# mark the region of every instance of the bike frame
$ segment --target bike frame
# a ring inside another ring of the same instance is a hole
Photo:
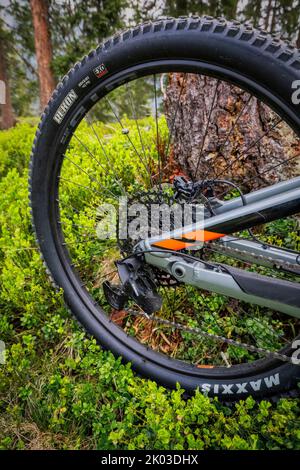
[[[243,261],[259,264],[268,267],[273,267],[281,263],[293,266],[288,271],[300,275],[300,255],[293,251],[265,245],[257,241],[232,237],[231,234],[295,214],[300,212],[300,176],[286,182],[282,182],[247,194],[244,198],[238,197],[224,203],[215,209],[215,215],[205,218],[201,222],[189,225],[181,229],[144,240],[136,246],[135,252],[143,251],[146,263],[159,268],[172,275],[180,282],[272,309],[300,318],[300,283],[270,277],[221,264],[208,263],[191,257],[179,251],[183,249],[200,248],[206,243],[215,240],[220,247],[224,246],[231,249],[233,256]]]

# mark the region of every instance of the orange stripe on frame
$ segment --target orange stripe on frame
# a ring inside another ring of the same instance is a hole
[[[194,244],[195,243],[186,243],[179,240],[173,239],[166,239],[168,240],[164,240],[157,242],[153,243],[153,246],[159,247],[172,250],[180,250],[185,248]]]
[[[212,232],[204,230],[196,230],[198,231],[190,232],[184,234],[184,238],[193,241],[199,241],[204,242],[220,238],[224,236],[225,236],[225,234],[215,233],[217,232]]]
[[[179,240],[175,239],[169,239],[163,240],[153,243],[154,246],[177,251],[194,245],[196,241],[205,242],[223,237],[226,234],[222,234],[203,230],[196,230],[198,231],[191,232],[184,234],[184,241]],[[191,242],[185,241],[187,240],[191,240]]]

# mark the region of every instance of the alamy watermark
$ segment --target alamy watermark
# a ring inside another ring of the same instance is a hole
[[[4,341],[0,340],[0,365],[3,364],[5,364],[5,345]]]
[[[296,339],[298,340],[293,341],[292,345],[292,349],[294,349],[295,350],[292,355],[291,357],[292,359],[292,363],[295,365],[300,365],[300,339]]]
[[[186,203],[174,203],[170,205],[165,203],[152,203],[148,205],[140,203],[136,203],[128,204],[128,197],[120,197],[118,207],[112,204],[107,203],[99,206],[96,211],[96,218],[99,221],[96,228],[96,235],[101,240],[112,238],[117,238],[120,240],[125,240],[129,239],[135,241],[152,237],[158,237],[162,235],[166,238],[169,234],[173,236],[175,231],[176,238],[183,238],[188,226],[195,226],[204,221],[204,207],[202,204]],[[197,231],[195,237],[198,249],[201,242],[201,237],[197,238]]]
[[[6,104],[6,86],[4,81],[2,80],[0,80],[0,105]]]
[[[292,84],[292,89],[295,91],[293,91],[291,99],[293,104],[295,105],[299,105],[300,103],[300,80],[294,80]]]

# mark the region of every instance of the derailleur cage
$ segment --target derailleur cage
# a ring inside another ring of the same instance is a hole
[[[133,300],[146,314],[150,315],[161,308],[162,302],[162,298],[158,292],[150,271],[149,272],[144,269],[144,265],[140,258],[136,256],[131,257],[117,262],[116,263],[121,283],[120,285],[114,285],[107,281],[103,282],[103,290],[107,301],[115,310],[122,310],[126,305],[129,300]]]

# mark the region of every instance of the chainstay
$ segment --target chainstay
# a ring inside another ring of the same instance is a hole
[[[182,331],[200,336],[217,341],[218,342],[224,343],[244,349],[253,352],[264,355],[266,357],[283,361],[283,362],[294,363],[292,358],[286,355],[277,352],[273,352],[267,349],[258,347],[241,342],[218,335],[217,334],[209,333],[199,328],[192,328],[169,320],[163,319],[155,315],[148,315],[144,312],[140,312],[132,310],[127,310],[128,313],[138,317],[142,317],[148,320],[154,321],[157,323],[163,324]]]
[[[298,264],[289,263],[279,259],[275,261],[270,257],[253,253],[251,253],[251,258],[258,260],[256,261],[263,260],[267,261],[271,263],[278,269],[282,268],[289,270],[293,269],[294,270],[300,270],[300,263]],[[210,242],[207,247],[203,247],[205,249],[217,252],[221,254],[226,253],[230,254],[234,257],[235,254],[241,254],[246,256],[249,255],[249,252],[245,250],[240,250],[223,245],[220,243],[216,243]],[[262,244],[263,246],[263,241]]]
[[[193,334],[225,344],[231,345],[252,352],[274,359],[293,364],[293,359],[289,356],[278,352],[274,352],[264,348],[259,347],[211,333],[196,327],[192,328],[169,320],[163,319],[155,315],[150,316],[141,311],[128,310],[129,313],[135,316],[142,317],[160,324],[163,324],[169,326],[178,330]],[[261,260],[265,260],[276,265],[276,269],[286,269],[290,270],[292,269],[299,270],[300,264],[289,263],[282,260],[276,260],[276,264],[270,257],[251,253],[252,259]],[[219,243],[210,242],[207,248],[222,254],[229,254],[233,256],[239,253],[245,255],[250,254],[246,251],[232,248],[222,245]]]

